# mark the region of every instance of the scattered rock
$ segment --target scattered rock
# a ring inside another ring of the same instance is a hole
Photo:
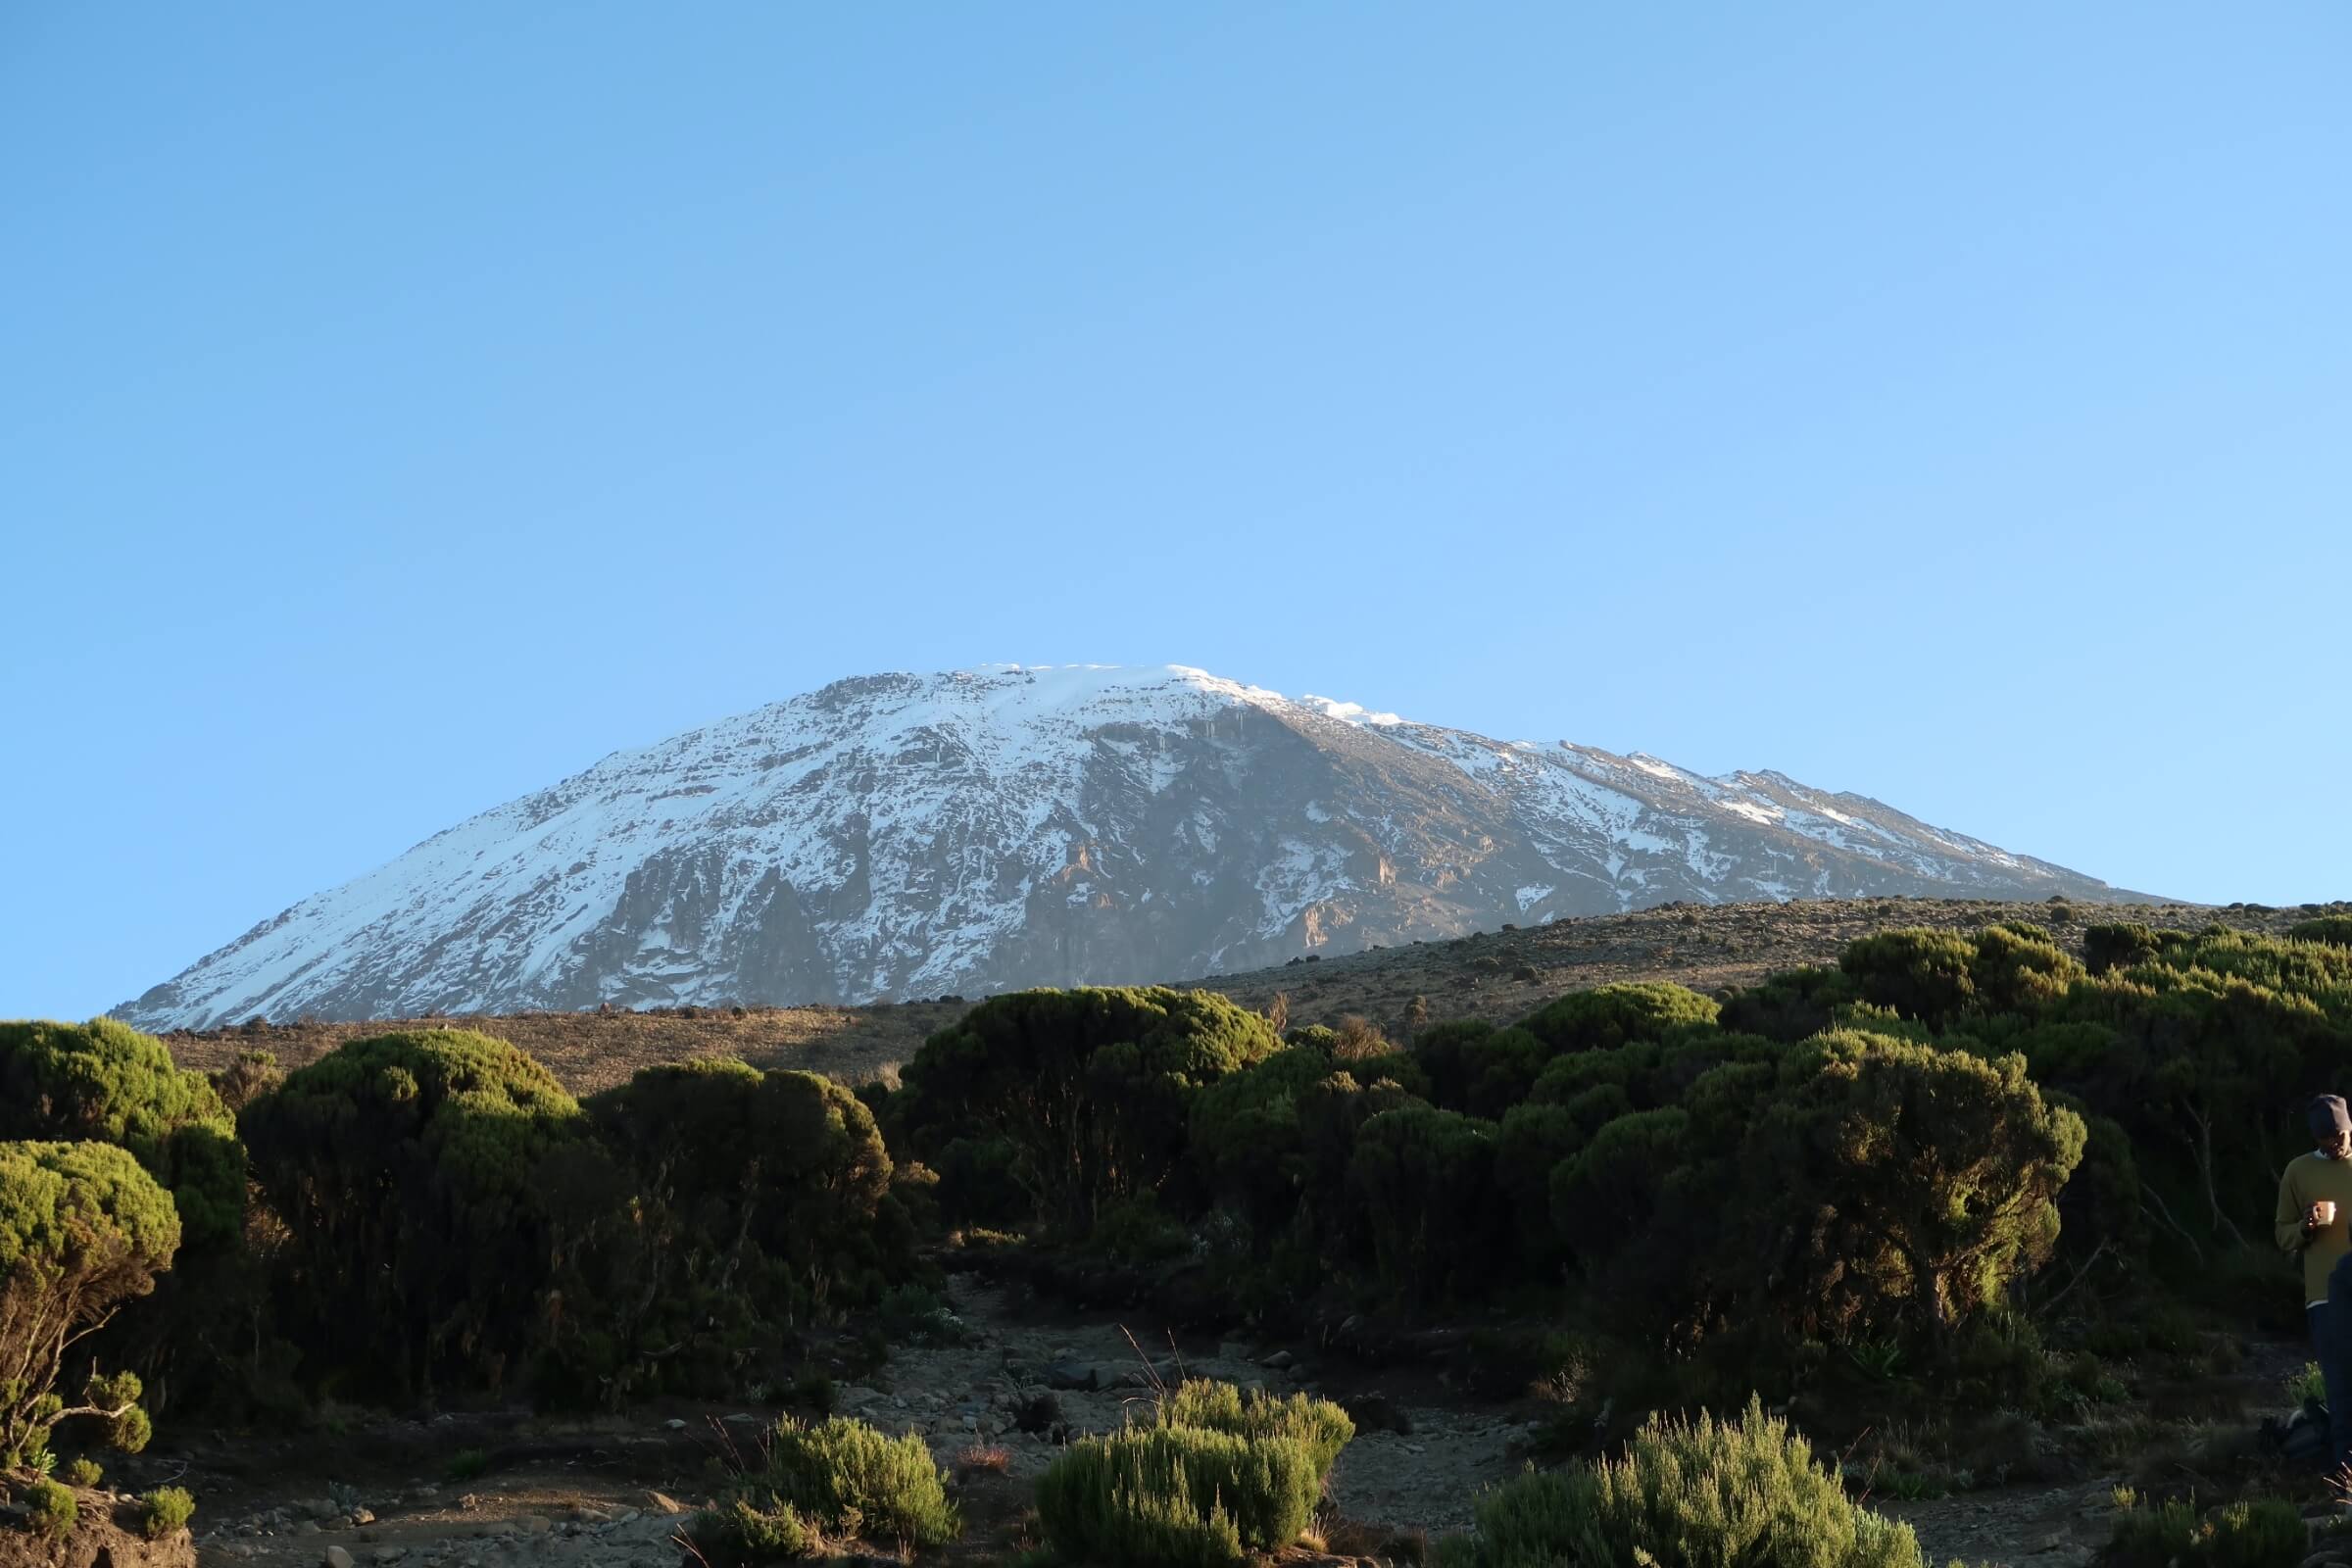
[[[648,1491],[645,1494],[645,1500],[648,1511],[659,1516],[675,1516],[683,1513],[687,1510],[684,1505],[661,1491]]]
[[[1359,1434],[1384,1431],[1408,1436],[1414,1431],[1412,1419],[1404,1407],[1382,1394],[1374,1393],[1341,1400],[1342,1406],[1354,1424]]]
[[[1290,1368],[1296,1360],[1294,1353],[1286,1349],[1276,1351],[1263,1358],[1260,1364],[1268,1369],[1281,1370]]]
[[[322,1558],[323,1568],[355,1568],[355,1560],[350,1551],[339,1545],[330,1545],[325,1548]]]
[[[1045,1379],[1050,1389],[1079,1392],[1094,1392],[1099,1386],[1097,1368],[1092,1365],[1069,1361],[1057,1361],[1046,1369]]]

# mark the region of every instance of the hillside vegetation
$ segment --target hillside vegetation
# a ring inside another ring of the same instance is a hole
[[[1290,1021],[1331,1024],[1360,1014],[1400,1038],[1424,1022],[1465,1017],[1506,1023],[1558,993],[1628,980],[1666,979],[1702,992],[1749,984],[1783,969],[1833,962],[1848,942],[1895,926],[1968,931],[2005,920],[2039,921],[2064,935],[2091,922],[2122,921],[2185,932],[2213,922],[2275,936],[2339,906],[2293,909],[2180,905],[2049,905],[1951,899],[1887,899],[1675,906],[1502,929],[1458,940],[1332,955],[1268,969],[1178,979],[1156,975],[1100,977],[1214,990],[1259,1011],[1282,995]],[[268,1018],[263,1025],[162,1035],[180,1064],[213,1073],[259,1046],[291,1069],[345,1042],[390,1031],[454,1026],[483,1030],[522,1048],[577,1095],[608,1089],[644,1065],[707,1055],[735,1056],[760,1066],[791,1065],[858,1084],[909,1060],[927,1036],[958,1018],[970,1003],[955,999],[875,1006],[695,1006],[347,1021]]]
[[[38,1086],[1,1109],[0,1178],[14,1221],[0,1255],[0,1347],[14,1365],[5,1462],[22,1488],[48,1487],[68,1448],[140,1447],[154,1419],[295,1421],[323,1399],[437,1404],[491,1398],[615,1410],[660,1395],[829,1400],[823,1358],[959,1333],[937,1295],[944,1267],[1020,1275],[1090,1299],[1133,1301],[1164,1324],[1243,1325],[1370,1359],[1436,1353],[1465,1389],[1542,1390],[1561,1477],[1495,1493],[1446,1561],[1600,1561],[1704,1540],[1696,1560],[1916,1562],[1911,1536],[1851,1505],[1831,1452],[1920,1494],[2113,1459],[2119,1411],[2228,1362],[2252,1326],[2294,1332],[2298,1294],[2266,1227],[2278,1167],[2305,1145],[2301,1106],[2352,1062],[2352,930],[2336,911],[2231,911],[2242,923],[2078,922],[2072,909],[1903,905],[1789,911],[1814,961],[1698,988],[1634,965],[1652,942],[1701,979],[1761,911],[1674,910],[1240,978],[1231,989],[1103,988],[937,1004],[901,1070],[860,1082],[718,1054],[728,1031],[767,1030],[770,1058],[811,1049],[766,1013],[567,1021],[695,1047],[581,1094],[514,1040],[473,1028],[265,1029],[177,1048],[236,1048],[206,1074],[119,1023],[0,1025],[0,1082]],[[1161,1390],[1124,1433],[1082,1435],[1039,1486],[1047,1547],[1136,1562],[1226,1562],[1298,1538],[1354,1425],[1338,1410],[1204,1385]],[[922,1454],[852,1423],[782,1427],[697,1537],[731,1561],[819,1553],[859,1531],[932,1548],[961,1529],[955,1499]],[[2154,1530],[2261,1532],[2309,1480],[2211,1451],[2119,1517],[2118,1539]],[[834,1034],[913,1024],[913,1008],[856,1014]],[[1547,988],[1572,963],[1625,978]],[[313,1045],[292,1071],[259,1047]],[[1805,1538],[1844,1542],[1834,1554],[1788,1555]]]

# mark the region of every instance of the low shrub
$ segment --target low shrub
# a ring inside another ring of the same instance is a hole
[[[1308,1445],[1291,1438],[1252,1439],[1196,1427],[1139,1427],[1074,1444],[1040,1479],[1036,1500],[1047,1541],[1069,1561],[1131,1564],[1138,1568],[1200,1568],[1241,1562],[1244,1547],[1269,1550],[1290,1544],[1308,1524],[1321,1487]]]
[[[78,1505],[74,1494],[68,1487],[48,1479],[33,1481],[24,1491],[23,1500],[28,1526],[34,1533],[56,1540],[62,1540],[73,1532],[78,1517]]]
[[[480,1448],[468,1447],[458,1450],[451,1456],[444,1473],[451,1482],[461,1483],[477,1479],[488,1470],[488,1454]]]
[[[1287,1439],[1304,1443],[1312,1458],[1318,1486],[1356,1431],[1345,1410],[1334,1402],[1296,1393],[1285,1398],[1205,1379],[1184,1381],[1159,1406],[1159,1425],[1217,1431],[1249,1440]]]
[[[1085,1439],[1062,1455],[1039,1482],[1038,1505],[1047,1540],[1070,1561],[1133,1563],[1142,1568],[1194,1568],[1241,1561],[1245,1547],[1270,1551],[1290,1544],[1307,1525],[1331,1466],[1354,1434],[1353,1423],[1338,1405],[1298,1393],[1284,1399],[1207,1380],[1189,1380],[1155,1401],[1152,1421],[1105,1437]]]
[[[916,1284],[890,1289],[882,1298],[878,1308],[882,1329],[892,1341],[921,1345],[956,1345],[967,1338],[962,1320],[932,1291]]]
[[[1806,1443],[1753,1399],[1736,1423],[1700,1415],[1693,1423],[1655,1419],[1638,1434],[1623,1458],[1562,1472],[1532,1472],[1479,1498],[1474,1534],[1442,1542],[1436,1560],[1446,1568],[1514,1568],[1537,1564],[1568,1568],[1616,1568],[1636,1562],[1740,1564],[1746,1568],[1921,1568],[1922,1556],[1911,1528],[1855,1505]]]
[[[163,1487],[141,1495],[143,1533],[150,1541],[162,1541],[186,1528],[195,1510],[195,1503],[190,1492],[178,1487]]]
[[[2294,940],[2324,943],[2337,947],[2352,948],[2352,915],[2338,914],[2319,917],[2299,922],[2289,928],[2288,936]]]
[[[86,1490],[97,1488],[103,1479],[103,1468],[95,1461],[86,1456],[79,1456],[70,1461],[62,1467],[62,1478],[71,1486]]]
[[[2295,1568],[2310,1552],[2310,1536],[2295,1506],[2276,1498],[2235,1502],[2200,1515],[2193,1499],[2165,1499],[2149,1507],[2127,1489],[2117,1493],[2118,1507],[2109,1542],[2098,1558],[2104,1568]]]
[[[810,1426],[787,1419],[774,1428],[763,1465],[739,1477],[711,1509],[698,1516],[689,1530],[696,1547],[714,1564],[746,1563],[806,1554],[824,1537],[864,1539],[916,1546],[939,1546],[960,1535],[960,1518],[945,1493],[946,1479],[917,1432],[891,1439],[859,1420],[836,1417]]]

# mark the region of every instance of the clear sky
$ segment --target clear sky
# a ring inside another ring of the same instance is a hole
[[[2215,902],[2351,897],[2352,5],[545,5],[502,4],[7,6],[0,21],[0,1014],[85,1015],[132,996],[287,905],[606,754],[856,673],[1014,662],[1174,662],[1495,734],[1644,750],[1704,771],[1769,766],[2132,886]]]

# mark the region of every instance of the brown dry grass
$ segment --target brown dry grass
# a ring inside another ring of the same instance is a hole
[[[865,1081],[907,1059],[928,1034],[961,1015],[962,1004],[923,1003],[874,1007],[667,1008],[640,1011],[449,1016],[355,1022],[313,1022],[166,1035],[165,1042],[182,1065],[217,1071],[245,1050],[270,1050],[287,1069],[307,1064],[346,1041],[398,1030],[443,1027],[474,1029],[510,1041],[543,1063],[571,1091],[582,1096],[623,1081],[641,1066],[706,1056],[734,1055],[760,1067],[785,1066],[822,1072],[852,1084]]]
[[[1281,994],[1292,1025],[1344,1025],[1352,1015],[1397,1039],[1408,1038],[1419,998],[1431,1022],[1463,1016],[1509,1022],[1563,992],[1629,980],[1668,980],[1705,992],[1748,984],[1780,969],[1834,962],[1845,944],[1879,930],[1909,926],[1971,930],[2010,918],[2036,921],[2072,947],[2085,924],[2125,920],[2188,931],[2217,922],[2277,934],[2315,910],[2180,905],[2049,905],[1962,900],[1891,899],[1679,906],[1571,920],[1175,983],[1222,991],[1249,1007],[1267,1009]],[[394,1029],[466,1026],[507,1039],[541,1060],[574,1093],[593,1093],[651,1063],[728,1054],[758,1065],[803,1067],[857,1084],[882,1075],[910,1058],[925,1037],[962,1015],[963,1003],[929,1002],[862,1007],[683,1008],[296,1024],[166,1036],[182,1064],[215,1071],[246,1049],[269,1049],[289,1068],[308,1063],[342,1042]]]

